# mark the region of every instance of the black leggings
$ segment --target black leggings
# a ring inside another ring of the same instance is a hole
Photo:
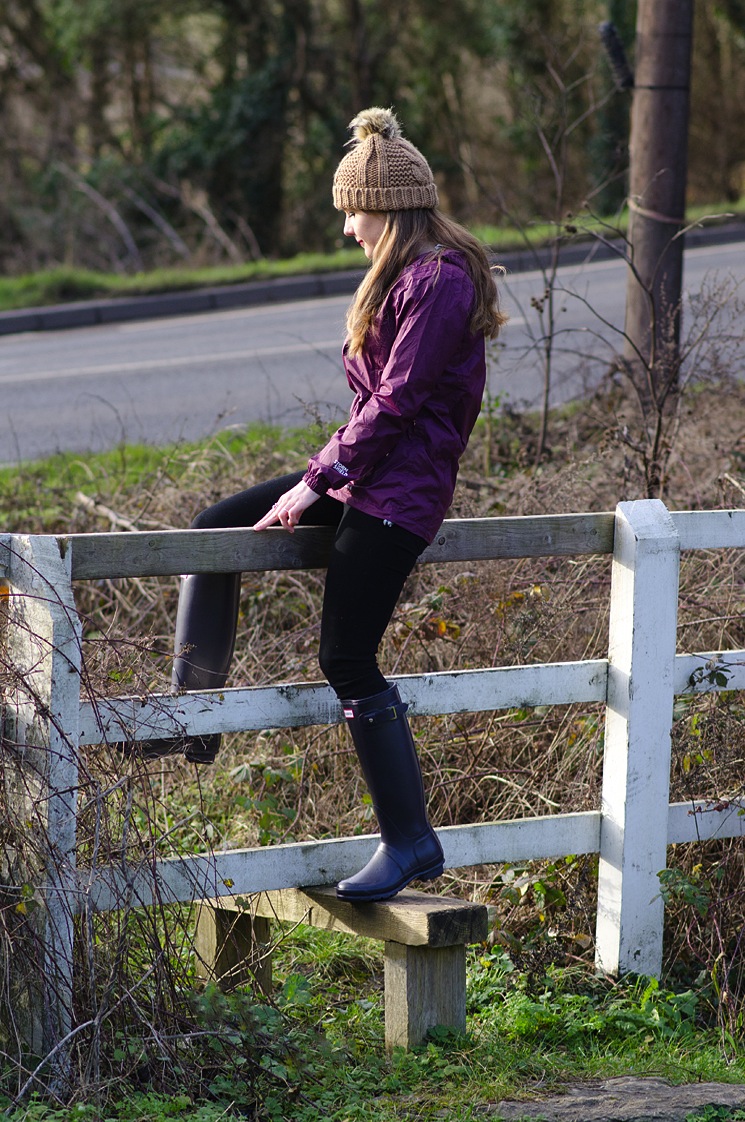
[[[322,495],[300,518],[300,525],[337,526],[328,565],[323,605],[319,658],[320,668],[341,700],[371,697],[388,687],[376,661],[378,648],[406,580],[427,543],[417,535],[356,510],[331,497]],[[241,574],[193,574],[182,582],[176,629],[176,655],[173,671],[174,685],[189,689],[221,688],[226,681],[235,641]],[[192,528],[203,529],[250,527],[286,492],[304,477],[301,471],[260,484],[221,501],[199,514],[192,523]]]

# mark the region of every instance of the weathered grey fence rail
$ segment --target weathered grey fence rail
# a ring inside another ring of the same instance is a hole
[[[81,631],[72,589],[73,580],[211,571],[323,568],[328,554],[329,531],[305,527],[291,536],[279,529],[260,535],[244,530],[122,533],[55,536],[0,535],[0,577],[8,599],[5,656],[19,672],[7,682],[3,696],[4,778],[45,840],[48,857],[39,896],[43,914],[44,980],[31,996],[32,1047],[41,1052],[71,1032],[73,916],[82,911],[205,899],[334,882],[366,861],[376,843],[373,838],[348,838],[166,859],[135,867],[119,864],[86,869],[75,864],[79,745],[189,731],[198,734],[340,722],[342,713],[328,686],[305,684],[143,697],[81,699]],[[745,835],[745,820],[737,800],[669,804],[670,746],[674,695],[694,691],[745,688],[745,651],[676,654],[677,593],[680,550],[745,547],[745,510],[670,513],[657,499],[619,504],[615,513],[447,521],[421,563],[557,555],[613,554],[608,658],[589,661],[495,668],[401,677],[397,680],[414,716],[579,702],[606,703],[606,728],[601,806],[592,811],[440,829],[447,868],[584,854],[600,854],[596,940],[598,966],[609,974],[629,971],[657,975],[661,969],[663,912],[658,879],[668,844]],[[3,877],[12,879],[12,860]]]

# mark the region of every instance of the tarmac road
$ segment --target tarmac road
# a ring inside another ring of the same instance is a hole
[[[0,385],[4,406],[0,422],[0,464],[40,458],[58,450],[85,452],[111,448],[124,441],[158,444],[199,438],[225,427],[259,421],[281,425],[301,425],[316,413],[325,420],[344,417],[350,396],[342,370],[340,352],[349,294],[338,295],[64,330],[29,331],[0,338]],[[553,402],[571,400],[600,378],[614,350],[620,349],[627,268],[621,260],[612,259],[567,265],[560,270],[555,297]],[[545,329],[530,301],[540,301],[546,282],[539,271],[511,273],[502,285],[510,319],[490,363],[490,393],[518,407],[535,406],[542,393],[542,346]],[[742,241],[688,249],[685,257],[686,319],[713,277],[731,288],[745,281],[745,254]]]

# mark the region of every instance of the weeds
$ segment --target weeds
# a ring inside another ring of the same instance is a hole
[[[652,1070],[674,1078],[744,1078],[739,1057],[745,989],[740,935],[745,911],[741,846],[730,842],[676,848],[660,887],[667,901],[666,981],[601,981],[593,976],[594,858],[459,870],[442,878],[441,889],[491,904],[495,918],[490,942],[475,950],[469,969],[469,1035],[437,1035],[420,1051],[386,1060],[382,1053],[380,949],[311,932],[277,938],[276,987],[269,1002],[249,987],[231,996],[200,987],[191,910],[168,905],[80,915],[78,923],[75,1018],[81,1026],[69,1080],[74,1108],[58,1103],[59,1117],[96,1118],[96,1097],[107,1118],[168,1117],[164,1096],[183,1094],[183,1119],[238,1116],[289,1120],[415,1117],[458,1103],[493,1101],[541,1079]],[[173,758],[148,769],[97,747],[81,750],[79,862],[147,864],[153,857],[369,831],[371,812],[348,741],[340,729],[315,728],[230,735],[216,765],[197,774]],[[411,576],[380,656],[391,674],[604,656],[607,643],[608,558],[552,559],[423,567]],[[599,797],[604,725],[599,705],[574,706],[418,719],[413,724],[436,826],[593,808]],[[4,528],[25,532],[109,529],[114,517],[139,529],[183,526],[200,505],[303,461],[303,444],[266,429],[226,435],[203,445],[160,453],[125,448],[82,465],[74,456],[0,478]],[[452,515],[461,517],[606,509],[645,492],[644,469],[609,432],[628,403],[617,386],[553,417],[554,454],[537,468],[521,455],[536,419],[494,413],[469,446]],[[75,593],[82,617],[85,679],[91,692],[145,692],[167,686],[177,581],[90,581]],[[323,574],[246,574],[233,682],[251,684],[319,678],[315,660]],[[667,478],[668,502],[679,507],[737,505],[742,487],[742,389],[727,380],[680,412]],[[738,694],[726,692],[677,699],[672,798],[742,794],[742,707]],[[681,573],[680,642],[688,650],[743,646],[743,561],[735,550],[687,557]],[[34,861],[20,896],[3,898],[0,914],[8,947],[27,929],[35,900]],[[2,834],[6,861],[36,844],[28,822],[6,812]],[[6,1065],[5,1090],[11,1100],[26,1083],[37,1060],[26,1053]],[[41,1101],[31,1100],[11,1118],[43,1118]],[[124,1086],[131,1101],[112,1106]]]
[[[280,1056],[276,1043],[263,1055],[259,1078],[267,1081],[260,1115],[235,1067],[233,1077],[209,1071],[204,1052],[202,1071],[210,1082],[200,1103],[184,1092],[168,1097],[146,1089],[135,1092],[127,1101],[106,1105],[105,1117],[117,1122],[156,1121],[178,1115],[190,1122],[247,1116],[282,1122],[314,1122],[319,1116],[334,1122],[352,1119],[387,1122],[396,1118],[477,1118],[481,1109],[507,1098],[524,1097],[539,1083],[543,1093],[579,1077],[607,1078],[630,1070],[660,1074],[677,1081],[743,1078],[742,1060],[725,1069],[713,1037],[700,1029],[695,995],[671,992],[643,978],[612,984],[575,969],[549,971],[532,992],[504,955],[475,950],[469,962],[469,1033],[464,1036],[437,1029],[420,1049],[383,1058],[381,1044],[380,980],[375,955],[358,964],[350,978],[348,964],[358,951],[345,937],[305,931],[285,935],[279,942],[276,1009],[259,1005],[243,994],[226,995],[208,990],[200,999],[203,1033],[228,1027],[231,1052],[256,1055],[256,1043],[272,1033],[281,1034],[283,1050]],[[104,1118],[100,1108],[81,1104],[55,1112],[38,1099],[9,1116],[12,1122]],[[343,982],[331,986],[314,976],[315,955],[332,964],[331,976],[345,975]],[[213,1056],[222,1064],[225,1057],[217,1046]]]
[[[685,1122],[745,1122],[745,1110],[737,1109],[733,1110],[725,1106],[709,1105],[701,1110],[686,1116]]]

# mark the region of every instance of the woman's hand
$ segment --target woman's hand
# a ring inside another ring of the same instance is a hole
[[[262,518],[254,524],[253,528],[256,532],[265,529],[279,521],[281,525],[292,533],[303,512],[311,506],[320,496],[301,481],[280,498]]]

